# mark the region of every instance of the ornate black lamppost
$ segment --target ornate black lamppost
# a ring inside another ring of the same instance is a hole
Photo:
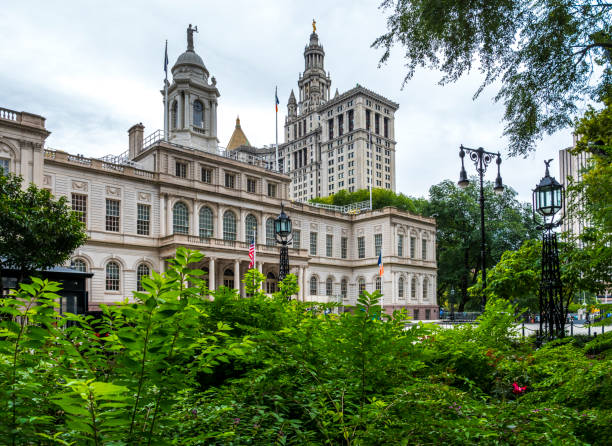
[[[540,334],[547,332],[549,338],[553,338],[556,334],[563,336],[568,302],[564,302],[562,292],[562,283],[560,278],[557,237],[553,229],[561,224],[563,216],[555,223],[554,218],[556,213],[563,208],[564,196],[564,188],[549,173],[549,165],[552,160],[545,161],[546,168],[545,175],[533,191],[533,211],[535,220],[535,212],[539,213],[544,219],[544,224],[539,227],[543,232],[541,282],[539,294],[540,320]]]
[[[275,234],[276,242],[281,245],[280,250],[279,278],[279,282],[283,280],[289,273],[289,264],[288,245],[292,240],[292,225],[291,220],[284,212],[284,207],[281,202],[281,211],[279,215],[275,220]]]
[[[504,189],[500,172],[501,156],[499,152],[497,154],[485,151],[482,147],[475,149],[467,148],[461,145],[459,155],[462,163],[458,185],[463,189],[467,187],[469,183],[466,171],[464,167],[464,159],[466,152],[471,160],[473,161],[479,176],[480,194],[481,243],[481,264],[483,289],[482,302],[482,310],[483,312],[486,304],[486,298],[484,292],[486,285],[486,263],[485,240],[484,206],[483,177],[487,167],[495,156],[498,170],[497,177],[495,181],[494,191],[498,194],[502,194]]]

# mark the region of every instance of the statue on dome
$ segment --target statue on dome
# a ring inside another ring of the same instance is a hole
[[[193,34],[194,32],[198,32],[198,29],[196,25],[193,29],[191,24],[189,24],[189,26],[187,30],[187,50],[189,50],[193,51],[194,49],[193,38]]]
[[[317,32],[316,31],[316,21],[313,19],[312,25],[313,29],[313,33]]]

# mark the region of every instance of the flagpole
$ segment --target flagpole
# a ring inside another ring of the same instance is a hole
[[[277,92],[277,88],[276,86],[275,93],[275,105],[276,115],[275,113],[276,121],[276,153],[275,151],[276,159],[276,172],[279,172],[279,163],[278,142],[278,107],[277,98],[278,100]]]
[[[169,119],[168,89],[167,70],[168,59],[167,52],[167,41],[166,39],[165,56],[164,65],[165,75],[165,79],[164,83],[165,89],[165,96],[164,119],[164,139],[167,143],[168,139]]]

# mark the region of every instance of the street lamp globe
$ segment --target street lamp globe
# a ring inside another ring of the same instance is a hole
[[[496,161],[496,162],[498,170],[497,176],[495,181],[494,192],[498,195],[502,195],[504,190],[504,188],[502,180],[500,173],[501,156],[499,152],[498,153]]]
[[[275,234],[282,240],[286,240],[292,231],[292,226],[291,219],[284,212],[283,206],[281,203],[281,211],[279,215],[275,220]]]
[[[458,186],[463,189],[465,189],[469,184],[469,182],[466,171],[464,167],[464,162],[465,152],[463,146],[461,146],[460,149],[460,155],[462,166],[461,164],[460,178],[458,182]]]
[[[550,176],[549,171],[549,164],[551,160],[546,162],[546,168],[545,175],[533,191],[533,209],[545,218],[548,217],[553,217],[563,206],[563,186],[557,182],[555,178]]]

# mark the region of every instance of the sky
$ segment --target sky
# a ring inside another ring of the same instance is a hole
[[[472,98],[482,79],[477,69],[452,84],[440,86],[441,73],[423,68],[403,86],[405,73],[401,47],[396,47],[386,65],[378,66],[383,50],[370,48],[373,41],[386,31],[386,11],[378,9],[378,1],[357,0],[265,1],[115,1],[24,1],[5,4],[0,19],[0,61],[0,107],[42,115],[51,134],[46,147],[91,157],[123,153],[128,147],[127,129],[140,121],[145,127],[145,136],[164,126],[162,101],[164,44],[167,38],[170,68],[186,47],[186,28],[191,22],[200,31],[194,35],[195,50],[203,59],[220,92],[218,112],[218,135],[221,147],[227,145],[239,114],[241,125],[252,145],[261,146],[275,142],[274,88],[279,87],[279,139],[282,143],[286,105],[291,89],[297,90],[297,79],[304,66],[303,52],[316,19],[318,37],[325,50],[325,66],[331,75],[333,91],[343,92],[359,84],[401,104],[395,116],[396,160],[396,191],[415,197],[427,197],[430,186],[446,179],[458,180],[460,166],[459,145],[502,153],[501,173],[504,183],[517,191],[521,200],[531,202],[531,190],[544,174],[544,159],[555,158],[552,170],[558,175],[558,151],[572,144],[570,128],[540,140],[536,151],[525,158],[508,158],[503,130],[503,104],[492,102],[497,86],[488,87],[476,101]],[[491,164],[485,179],[495,181],[495,164]],[[473,164],[465,164],[469,175],[476,174]]]

